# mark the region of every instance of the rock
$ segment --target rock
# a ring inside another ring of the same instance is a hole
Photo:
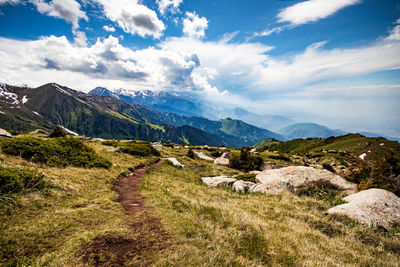
[[[249,172],[251,174],[258,174],[262,172],[258,170],[254,170]]]
[[[278,169],[283,168],[288,166],[273,163],[269,162],[264,162],[262,166],[261,164],[260,170],[265,171],[265,170]]]
[[[359,192],[348,196],[342,199],[350,203],[348,203],[336,206],[328,210],[328,213],[334,213],[343,214],[355,219],[369,226],[381,226],[388,230],[396,223],[400,223],[400,198],[393,193],[383,189],[375,189],[375,188]]]
[[[288,190],[285,190],[285,188],[281,187],[279,182],[277,181],[275,181],[275,182],[267,184],[258,183],[253,186],[249,189],[249,192],[257,192],[267,194],[278,194]]]
[[[103,142],[108,140],[101,138],[100,138],[93,138],[90,140],[94,141]]]
[[[356,190],[356,185],[347,181],[339,176],[326,170],[317,169],[310,167],[294,166],[278,169],[266,170],[256,176],[256,181],[262,184],[262,190],[267,194],[269,190],[273,193],[287,191],[294,193],[300,193],[311,188],[318,189],[335,189],[348,194],[354,193]]]
[[[106,151],[110,152],[123,152],[123,148],[121,147],[117,147],[115,148],[113,148]]]
[[[208,156],[207,156],[202,152],[194,152],[197,157],[204,160],[210,161],[214,161],[214,159]]]
[[[250,153],[253,153],[257,151],[257,150],[253,148],[253,149],[250,150]]]
[[[225,152],[221,157],[217,158],[214,160],[214,164],[223,165],[229,165],[229,159],[231,156],[232,155],[228,152]]]
[[[12,138],[12,135],[8,132],[5,130],[0,128],[0,138]]]
[[[184,148],[187,149],[190,147],[186,145],[185,144]]]
[[[255,183],[247,181],[239,180],[235,182],[234,182],[232,186],[233,189],[238,192],[249,192],[251,187],[252,188],[255,184]]]
[[[176,158],[167,158],[167,160],[173,164],[173,166],[181,168],[185,168],[185,165],[181,164]]]
[[[180,146],[174,146],[174,149],[180,149]]]
[[[201,178],[204,184],[205,184],[210,187],[225,186],[229,186],[233,184],[237,179],[225,176],[217,176],[215,177],[203,177]]]
[[[224,147],[219,147],[220,150],[226,150],[228,148]]]
[[[157,142],[152,144],[153,148],[161,148],[164,146],[160,143]]]

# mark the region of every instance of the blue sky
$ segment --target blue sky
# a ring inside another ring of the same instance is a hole
[[[222,102],[230,106],[239,106],[263,114],[278,114],[288,116],[299,121],[309,121],[323,124],[329,127],[355,131],[372,131],[400,138],[400,1],[390,0],[313,0],[301,1],[279,0],[260,1],[205,0],[201,1],[177,0],[0,0],[0,59],[3,66],[0,72],[0,81],[13,84],[26,84],[35,86],[54,81],[78,90],[87,91],[97,86],[104,86],[113,89],[121,88],[137,90],[145,89],[179,91],[209,100]]]

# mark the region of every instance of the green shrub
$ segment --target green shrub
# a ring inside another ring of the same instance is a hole
[[[49,166],[57,166],[64,167],[68,165],[79,167],[96,167],[109,168],[112,164],[108,161],[97,155],[94,150],[85,145],[81,140],[70,137],[62,137],[48,140],[32,137],[22,137],[3,140],[0,144],[2,151],[7,154],[21,157],[31,161],[45,164]]]
[[[129,142],[131,143],[120,143],[117,145],[123,148],[123,152],[126,153],[133,155],[140,156],[152,156],[150,155],[156,156],[160,156],[160,152],[155,149],[150,143],[142,143],[144,142],[139,143],[133,142]]]
[[[290,160],[291,159],[286,156],[282,154],[277,154],[275,155],[268,155],[269,158],[277,160],[290,161]]]
[[[63,129],[59,126],[56,126],[53,130],[49,135],[49,137],[54,138],[60,137],[64,137],[67,136],[67,135]]]
[[[125,153],[137,156],[160,156],[160,152],[155,149],[150,142],[144,141],[121,142],[115,141],[103,141],[102,144],[104,145],[117,147],[121,147],[123,148],[122,152]]]
[[[195,157],[195,155],[192,149],[189,149],[187,155],[188,157],[194,159]]]
[[[241,150],[240,156],[236,155],[233,155],[230,160],[229,167],[236,169],[247,171],[259,169],[260,167],[263,163],[263,159],[259,156],[253,155],[250,153],[250,149],[247,147],[243,147]]]
[[[42,189],[45,185],[44,178],[43,174],[40,173],[35,170],[18,168],[6,168],[0,166],[0,194],[16,193],[24,190],[36,188],[37,189]]]
[[[220,150],[214,150],[216,151],[212,151],[211,154],[210,152],[211,156],[215,157],[219,157],[223,154],[222,153]]]
[[[246,173],[248,174],[242,174],[237,176],[236,179],[239,180],[247,181],[256,183],[256,174]]]

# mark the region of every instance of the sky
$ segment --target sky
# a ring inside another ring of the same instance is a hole
[[[354,131],[368,131],[400,138],[400,0],[309,0],[305,1],[277,0],[141,0],[0,0],[0,82],[16,85],[40,86],[51,81],[86,92],[98,86],[117,89],[172,91],[192,95],[200,99],[219,102],[231,107],[241,107],[260,114],[274,114],[283,115],[298,121],[319,123],[332,128]]]

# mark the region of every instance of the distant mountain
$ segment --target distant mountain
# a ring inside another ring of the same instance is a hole
[[[95,95],[115,97],[128,103],[133,102],[151,107],[159,111],[168,106],[167,110],[176,110],[179,106],[180,112],[165,112],[161,113],[153,112],[147,115],[147,121],[156,124],[166,124],[176,126],[181,126],[188,125],[217,135],[223,138],[224,141],[234,147],[250,146],[266,138],[274,138],[280,140],[286,139],[281,135],[268,130],[259,128],[244,122],[240,120],[226,119],[215,121],[199,116],[193,116],[187,115],[189,111],[194,112],[201,113],[202,104],[192,102],[186,98],[178,95],[165,92],[143,91],[130,91],[121,89],[113,91],[101,87],[97,87],[88,93]],[[174,104],[174,108],[170,107]]]
[[[232,110],[231,115],[233,118],[242,120],[248,123],[256,126],[262,128],[271,130],[276,132],[285,127],[289,125],[294,123],[294,121],[290,119],[283,116],[275,115],[262,115],[251,112],[241,108],[234,108],[236,109]]]
[[[313,123],[296,123],[283,128],[279,132],[283,135],[287,137],[288,139],[292,139],[319,138],[326,138],[332,136],[339,136],[345,134],[345,132],[341,130],[334,130],[322,125],[317,124]]]
[[[159,111],[164,112],[170,112],[182,115],[189,116],[203,116],[202,107],[200,102],[181,95],[170,93],[163,91],[158,92],[149,90],[139,91],[120,89],[113,91],[107,89],[103,87],[97,87],[89,92],[89,94],[101,96],[109,96],[118,98],[128,103],[135,104],[145,105]]]

